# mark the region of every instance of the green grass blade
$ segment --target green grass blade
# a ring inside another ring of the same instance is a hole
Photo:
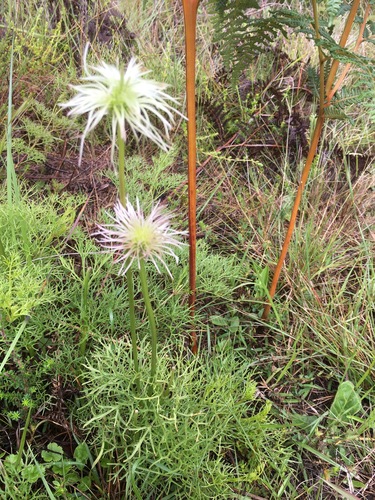
[[[13,159],[12,152],[12,109],[13,79],[13,65],[14,43],[14,37],[12,40],[12,45],[10,61],[9,81],[8,102],[7,136],[6,140],[7,144],[7,162],[6,166],[7,170],[7,200],[9,205],[13,204],[13,194],[17,202],[20,200],[19,190],[15,172]]]
[[[27,324],[29,320],[29,316],[28,318],[27,316],[21,325],[17,333],[10,346],[3,359],[0,366],[0,373],[1,373],[6,363],[11,355]]]

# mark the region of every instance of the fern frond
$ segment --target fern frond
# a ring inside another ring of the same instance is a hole
[[[350,118],[340,109],[331,105],[330,107],[325,110],[325,118],[333,119],[338,120],[342,120],[346,121]]]
[[[215,0],[215,5],[216,11],[223,21],[224,15],[226,11],[230,11],[232,16],[241,15],[249,9],[259,9],[260,7],[257,0],[237,0],[234,2],[230,0]]]
[[[319,88],[320,86],[319,75],[316,69],[311,66],[310,65],[307,69],[307,80],[309,87],[309,88],[312,92],[313,96],[317,99],[319,98]]]
[[[266,19],[251,17],[248,14],[249,4],[258,9],[257,3],[250,0],[242,0],[230,2],[226,0],[226,7],[219,17],[219,21],[217,25],[217,39],[220,43],[222,50],[222,54],[224,65],[232,72],[233,80],[237,80],[242,71],[248,67],[251,58],[264,51],[265,46],[269,48],[281,31],[286,36],[286,32],[282,24],[276,19],[271,17]]]
[[[232,73],[232,78],[234,82],[238,81],[240,74],[250,65],[251,58],[267,51],[273,46],[280,34],[286,37],[291,33],[296,34],[303,34],[308,40],[313,40],[316,46],[321,48],[327,59],[336,60],[343,64],[349,63],[356,71],[356,77],[355,82],[350,84],[350,90],[341,90],[331,102],[332,110],[326,112],[326,117],[345,120],[348,107],[359,103],[369,116],[370,120],[374,121],[375,115],[375,59],[351,52],[346,48],[341,47],[331,35],[332,27],[330,17],[343,15],[351,6],[340,0],[326,0],[326,7],[323,17],[320,21],[319,38],[316,34],[312,16],[283,8],[274,9],[267,18],[259,17],[257,2],[250,0],[211,0],[216,6],[219,17],[217,28],[219,30],[224,64]],[[314,96],[319,97],[319,79],[315,69],[309,67],[308,75]],[[364,40],[369,42],[375,31],[375,23],[370,19],[364,32]],[[364,21],[358,16],[356,22],[360,24]],[[326,64],[325,69],[329,72],[330,64]],[[248,11],[251,6],[254,11]],[[375,4],[375,0],[370,1]]]
[[[333,27],[335,23],[335,19],[338,17],[340,10],[342,6],[342,1],[340,0],[326,0],[326,11],[328,18],[328,24],[329,28]]]
[[[370,122],[375,123],[375,78],[369,78],[367,74],[360,73],[357,77],[356,81],[349,87],[344,87],[335,98],[334,102],[339,102],[342,108],[360,104],[365,113],[368,115]]]
[[[217,29],[221,43],[223,60],[226,67],[232,71],[233,80],[237,80],[242,71],[247,67],[251,58],[270,48],[281,32],[286,38],[291,31],[295,34],[303,34],[309,39],[314,41],[322,50],[328,58],[335,59],[344,64],[349,63],[374,75],[375,61],[367,57],[352,53],[347,49],[340,46],[333,38],[330,33],[330,26],[329,21],[322,19],[320,23],[320,36],[318,40],[314,29],[312,17],[297,11],[280,8],[273,10],[267,18],[256,17],[257,11],[249,12],[249,7],[256,9],[257,2],[250,0],[211,0],[219,14]],[[349,7],[341,1],[329,0],[329,13],[342,12]],[[365,34],[369,37],[375,27],[369,21]]]

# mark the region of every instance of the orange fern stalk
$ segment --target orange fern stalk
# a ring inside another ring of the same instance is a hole
[[[262,317],[263,320],[267,320],[270,312],[272,299],[274,297],[284,261],[286,257],[293,232],[304,188],[308,178],[310,170],[314,160],[325,120],[325,109],[330,106],[332,98],[341,85],[349,68],[347,64],[338,80],[335,86],[334,82],[339,66],[339,60],[333,60],[326,82],[324,80],[324,66],[327,59],[319,47],[320,83],[319,112],[309,151],[298,188],[287,232],[273,278],[269,292],[269,301],[265,306]],[[350,33],[358,10],[360,5],[360,0],[354,0],[343,31],[339,43],[341,47],[345,47],[348,37]],[[316,0],[312,0],[316,38],[320,39],[318,13],[317,4]],[[367,7],[362,25],[360,29],[356,47],[357,49],[362,41],[364,28],[369,14],[369,8]]]
[[[196,36],[196,22],[199,0],[183,0],[185,35],[186,73],[187,113],[188,121],[188,171],[189,223],[189,304],[192,318],[194,318],[196,295],[196,121],[195,98],[195,72],[196,50],[195,38]],[[197,337],[193,324],[192,341],[192,350],[195,355],[197,352]]]

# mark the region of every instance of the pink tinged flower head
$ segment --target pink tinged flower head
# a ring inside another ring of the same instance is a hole
[[[178,240],[178,237],[187,233],[173,230],[170,226],[171,215],[165,213],[159,203],[152,208],[150,213],[146,218],[137,198],[135,208],[128,199],[125,208],[118,200],[114,206],[115,216],[109,215],[113,222],[110,224],[98,226],[98,230],[95,234],[99,236],[98,241],[106,249],[115,253],[115,263],[121,263],[120,274],[125,274],[134,261],[140,266],[140,259],[150,260],[155,266],[160,274],[160,265],[164,266],[171,278],[172,276],[164,259],[166,255],[172,256],[178,263],[178,258],[174,250],[180,248],[185,244]]]
[[[116,67],[102,62],[97,66],[88,66],[86,62],[88,48],[87,44],[84,56],[84,69],[85,75],[82,79],[84,83],[72,87],[78,93],[66,103],[60,105],[65,108],[71,108],[68,115],[79,115],[88,114],[87,124],[82,136],[79,162],[81,162],[83,151],[84,141],[88,133],[95,128],[105,115],[109,115],[112,122],[112,159],[118,129],[122,138],[126,142],[126,122],[138,140],[140,134],[154,141],[163,151],[168,149],[169,134],[174,123],[174,112],[183,117],[183,115],[168,103],[177,104],[177,101],[164,91],[168,85],[144,78],[148,71],[144,71],[139,63],[133,57],[124,71]],[[152,116],[162,124],[163,132],[150,120]]]

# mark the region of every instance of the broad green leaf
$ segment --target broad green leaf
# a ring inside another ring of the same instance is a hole
[[[22,471],[22,476],[27,482],[32,484],[39,480],[41,476],[41,473],[44,474],[44,469],[41,465],[39,468],[35,465],[30,464],[25,467]]]
[[[363,410],[361,404],[361,400],[355,389],[353,383],[349,381],[344,381],[339,386],[335,397],[329,412],[329,417],[342,423],[347,423],[350,421],[350,417],[355,415]]]
[[[18,455],[16,454],[9,454],[5,459],[5,464],[14,465],[17,463]],[[22,460],[21,463],[22,465]]]
[[[67,474],[71,472],[72,467],[70,464],[66,464],[63,460],[59,463],[54,463],[53,467],[52,465],[52,470],[54,473],[55,474],[59,476],[67,477]]]
[[[320,416],[310,415],[293,414],[292,417],[292,424],[297,427],[311,434],[313,433],[321,418]]]
[[[62,460],[63,458],[63,448],[55,443],[51,443],[47,445],[47,450],[43,450],[42,453],[42,458],[47,462],[57,462]]]
[[[86,464],[89,457],[89,450],[87,444],[84,442],[79,444],[76,448],[74,452],[74,458],[79,462]]]
[[[78,489],[83,492],[84,492],[90,489],[91,487],[91,480],[89,476],[86,476],[82,478],[78,484]]]
[[[230,323],[229,330],[230,332],[235,333],[238,331],[240,324],[240,322],[239,317],[235,316],[231,318]]]
[[[216,326],[220,326],[224,327],[228,326],[228,320],[224,317],[217,315],[211,315],[210,318],[211,323]]]

